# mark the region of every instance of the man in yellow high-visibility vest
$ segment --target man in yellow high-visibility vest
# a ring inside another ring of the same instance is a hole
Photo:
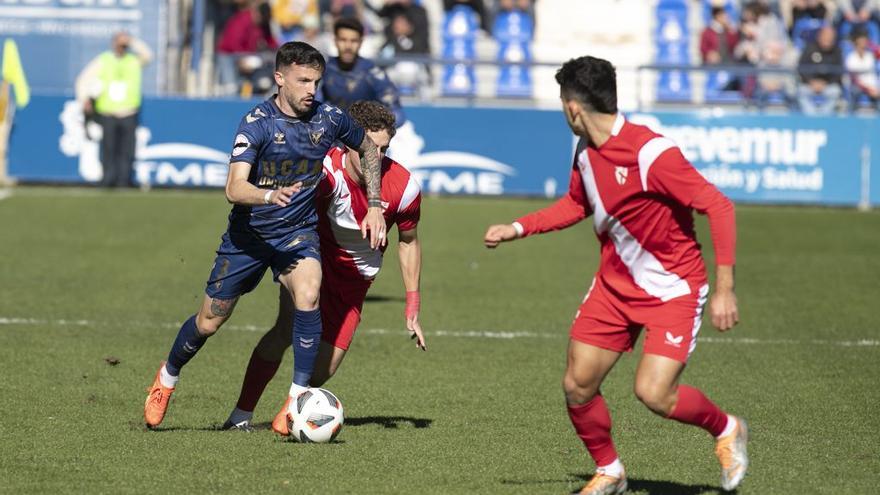
[[[152,52],[144,43],[125,32],[118,32],[113,36],[112,49],[100,54],[83,69],[76,82],[77,100],[81,102],[86,116],[93,116],[103,129],[101,145],[101,160],[103,168],[103,177],[99,185],[106,187],[133,187],[134,183],[132,175],[135,150],[135,137],[142,96],[142,68],[152,60]]]

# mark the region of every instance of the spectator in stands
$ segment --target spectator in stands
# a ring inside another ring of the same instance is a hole
[[[363,0],[330,0],[329,10],[333,23],[340,19],[358,19],[359,21],[363,21],[364,7]]]
[[[801,18],[813,19],[824,22],[829,23],[833,21],[836,9],[836,5],[833,0],[783,0],[780,5],[784,22],[789,34],[792,34],[794,26]]]
[[[243,86],[244,76],[256,73],[263,67],[262,60],[258,60],[262,52],[273,51],[279,46],[271,33],[269,26],[269,13],[267,3],[244,0],[238,3],[240,10],[230,18],[224,27],[218,43],[217,58],[220,92],[225,95],[236,94]]]
[[[798,65],[798,70],[801,76],[802,83],[799,89],[798,96],[800,107],[803,112],[809,114],[832,114],[842,93],[841,82],[841,75],[843,71],[842,51],[837,44],[835,30],[830,26],[825,26],[819,31],[816,41],[807,46],[801,55]]]
[[[534,22],[535,15],[534,8],[534,0],[496,0],[495,5],[494,13],[493,17],[497,16],[500,13],[518,11],[529,15]]]
[[[775,14],[768,5],[760,2],[754,2],[752,5],[755,15],[755,37],[759,50],[763,51],[768,44],[773,43],[784,43],[788,41],[789,37],[781,18]]]
[[[797,54],[793,47],[787,42],[774,42],[766,44],[761,54],[757,67],[762,70],[757,77],[757,85],[754,98],[759,107],[763,107],[769,103],[777,102],[788,106],[792,103],[796,87],[796,82],[794,76],[794,70],[797,64]],[[782,69],[786,72],[778,72]]]
[[[447,12],[458,6],[464,6],[469,7],[478,15],[480,28],[487,33],[491,33],[490,20],[487,14],[485,5],[483,0],[443,0],[444,8]]]
[[[380,51],[381,58],[388,60],[396,58],[401,55],[420,55],[425,56],[430,55],[426,43],[421,43],[417,40],[415,24],[406,13],[398,13],[391,21],[389,36]],[[387,69],[388,75],[401,91],[406,94],[421,93],[427,89],[430,78],[430,70],[427,64],[410,61],[397,61]]]
[[[317,0],[273,0],[271,6],[272,19],[279,26],[278,40],[280,44],[290,41],[306,41],[314,39],[320,27],[319,10]]]
[[[426,9],[421,5],[416,4],[413,0],[387,0],[377,14],[386,21],[385,32],[386,44],[393,44],[395,39],[401,36],[403,32],[409,31],[403,23],[407,23],[412,26],[412,32],[404,36],[412,41],[412,49],[403,47],[409,43],[404,40],[401,46],[396,47],[396,51],[401,47],[405,53],[430,54],[429,27],[429,22]],[[395,20],[401,15],[407,16],[405,21]]]
[[[728,14],[723,7],[713,7],[711,11],[712,17],[710,24],[702,31],[700,42],[700,51],[703,64],[708,65],[729,65],[735,61],[734,51],[739,39],[739,34],[730,22]]]
[[[841,22],[847,25],[842,27],[841,35],[846,36],[853,29],[857,27],[864,27],[869,23],[877,23],[880,16],[880,0],[837,0],[840,11]]]
[[[854,31],[852,37],[854,50],[846,56],[845,67],[851,79],[852,102],[854,108],[862,96],[867,96],[875,106],[880,100],[880,80],[877,73],[877,55],[878,47],[871,45],[866,30],[862,28]]]

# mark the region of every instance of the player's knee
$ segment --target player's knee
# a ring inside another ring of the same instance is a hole
[[[209,337],[215,334],[226,320],[226,318],[217,317],[216,315],[208,315],[200,313],[196,319],[196,325],[200,334],[204,336]]]
[[[634,389],[636,397],[647,407],[652,411],[661,415],[668,415],[674,402],[674,395],[671,395],[666,388],[646,380],[642,381],[637,380]]]
[[[295,296],[295,300],[296,308],[302,310],[309,311],[317,309],[319,304],[319,298],[320,290],[319,286],[311,287],[312,286],[307,286],[296,291]]]
[[[590,401],[598,392],[598,387],[589,381],[579,380],[571,373],[566,373],[563,378],[563,388],[567,403],[571,405],[575,405],[584,404]]]

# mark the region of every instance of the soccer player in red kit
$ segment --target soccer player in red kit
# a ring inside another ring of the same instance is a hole
[[[566,120],[579,139],[567,194],[551,206],[525,216],[510,224],[489,226],[483,242],[491,249],[503,242],[566,228],[590,216],[600,243],[600,265],[571,327],[567,365],[563,381],[570,420],[597,466],[595,475],[580,493],[594,495],[620,494],[626,490],[626,476],[611,437],[611,419],[599,386],[624,351],[631,351],[643,326],[646,330],[643,353],[636,372],[634,391],[639,400],[658,415],[703,428],[716,438],[716,452],[722,468],[721,485],[726,491],[738,487],[747,469],[747,429],[745,421],[724,412],[696,388],[678,383],[689,355],[693,352],[708,291],[707,274],[695,235],[692,209],[708,216],[716,261],[716,284],[709,306],[712,322],[721,332],[731,329],[739,320],[734,290],[735,218],[733,204],[697,172],[671,140],[626,120],[617,110],[615,69],[608,61],[588,56],[566,62],[556,74]]]
[[[329,151],[324,160],[324,176],[318,186],[316,201],[323,277],[320,294],[323,329],[314,371],[309,384],[313,387],[321,386],[337,371],[348,349],[358,324],[367,292],[383,264],[384,244],[380,250],[371,249],[369,240],[363,237],[360,226],[367,211],[367,199],[364,178],[360,167],[362,160],[357,151],[347,147],[336,147]],[[425,341],[418,318],[420,302],[419,293],[421,254],[417,231],[421,200],[420,188],[417,181],[406,168],[384,155],[396,130],[394,114],[382,104],[371,101],[358,101],[350,107],[349,112],[354,121],[361,125],[379,149],[381,162],[381,203],[386,225],[397,224],[399,237],[398,254],[406,295],[405,319],[407,328],[419,348],[426,350]],[[277,371],[286,349],[290,347],[290,297],[282,286],[276,325],[262,337],[251,355],[237,405],[224,425],[223,429],[249,429],[254,409],[267,384]],[[273,420],[272,429],[282,435],[289,435],[286,415],[287,403]]]

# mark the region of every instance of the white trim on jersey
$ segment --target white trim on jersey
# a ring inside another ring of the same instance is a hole
[[[344,176],[344,170],[332,171],[336,184],[326,214],[327,214],[333,237],[338,247],[350,255],[358,272],[366,279],[373,279],[381,269],[383,258],[381,250],[370,248],[369,239],[363,239],[359,224],[354,214],[351,202],[351,192]]]
[[[622,129],[625,122],[625,119],[622,114],[618,112],[616,115],[615,121],[612,127],[611,132],[611,136],[617,136]]]
[[[644,248],[619,220],[607,213],[598,191],[592,166],[589,159],[588,149],[584,149],[578,156],[578,166],[582,176],[586,194],[593,211],[594,227],[598,235],[607,232],[621,261],[626,265],[636,285],[649,294],[664,302],[691,292],[688,283],[676,274],[666,270],[655,256]]]
[[[398,212],[401,212],[411,205],[420,192],[420,187],[418,183],[414,178],[411,173],[399,204]]]
[[[688,357],[695,349],[697,341],[697,336],[701,327],[702,319],[702,313],[708,297],[709,289],[709,284],[705,284],[698,290],[698,300],[690,344],[688,352]]]
[[[647,191],[648,171],[657,158],[665,151],[676,146],[674,142],[668,138],[662,137],[655,137],[643,145],[638,154],[638,160],[641,182],[643,191]]]

